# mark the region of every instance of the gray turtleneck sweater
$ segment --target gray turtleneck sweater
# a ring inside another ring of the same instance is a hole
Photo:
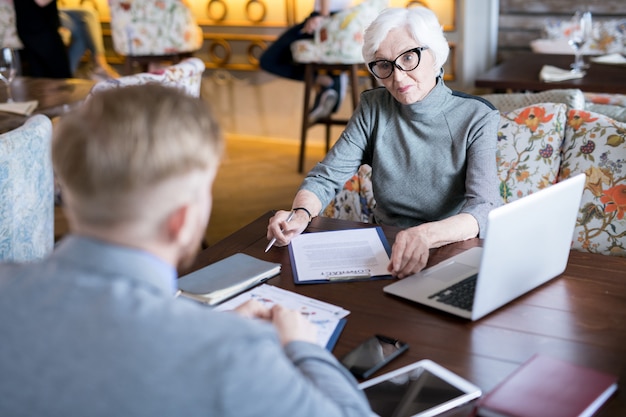
[[[481,237],[485,231],[488,211],[501,204],[498,188],[496,165],[496,149],[499,114],[489,103],[477,97],[450,90],[439,77],[436,87],[422,100],[409,105],[400,104],[384,87],[362,92],[360,103],[343,133],[324,159],[309,172],[301,187],[314,193],[325,207],[362,163],[371,165],[373,193],[377,204],[374,213],[376,222],[405,228],[446,218],[459,213],[469,213],[478,221]]]

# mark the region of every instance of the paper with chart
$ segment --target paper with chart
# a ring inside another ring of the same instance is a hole
[[[267,284],[262,284],[227,301],[219,305],[214,309],[217,311],[225,311],[234,309],[248,300],[253,299],[270,308],[275,304],[279,304],[287,308],[298,311],[305,315],[308,319],[318,327],[318,345],[331,349],[338,334],[341,330],[345,322],[344,318],[351,312],[340,307]]]
[[[293,239],[289,246],[295,283],[315,283],[337,281],[364,280],[375,278],[391,278],[387,269],[390,261],[390,247],[380,227],[375,227],[303,234]]]

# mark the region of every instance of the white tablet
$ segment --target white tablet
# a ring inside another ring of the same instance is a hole
[[[366,394],[373,411],[381,417],[427,417],[434,416],[468,402],[481,396],[481,391],[478,387],[439,365],[429,360],[421,360],[414,363],[359,384]]]

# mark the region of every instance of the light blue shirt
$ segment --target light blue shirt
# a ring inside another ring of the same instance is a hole
[[[294,342],[282,347],[273,326],[259,321],[242,318],[233,313],[221,313],[189,300],[172,297],[172,269],[145,252],[70,235],[63,240],[50,257],[39,263],[23,265],[0,264],[0,415],[5,416],[233,416],[264,416],[281,417],[304,416],[362,416],[371,413],[366,399],[351,376],[328,351],[312,343]]]

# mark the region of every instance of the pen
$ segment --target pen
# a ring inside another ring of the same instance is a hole
[[[274,244],[276,242],[276,238],[275,237],[271,239],[267,246],[265,250],[265,252],[268,252],[269,250]],[[286,220],[287,223],[291,221],[293,218],[295,214],[295,212],[293,209]]]

